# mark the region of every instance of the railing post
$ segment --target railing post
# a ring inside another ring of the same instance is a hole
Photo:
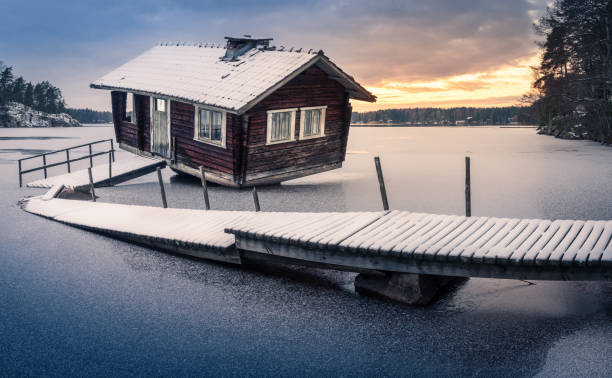
[[[159,167],[156,168],[158,179],[158,180],[160,187],[161,196],[162,200],[163,208],[167,208],[167,203],[165,191],[163,183],[161,171]]]
[[[112,161],[114,162],[115,161],[114,148],[114,142],[112,138],[111,137],[110,141],[112,157]]]
[[[199,168],[201,175],[201,180],[203,191],[205,205],[205,209],[208,210],[210,209],[210,205],[209,200],[208,191],[204,168],[205,167],[201,166]]]
[[[94,184],[92,174],[91,167],[88,167],[88,171],[90,187],[90,191],[92,198],[93,202],[96,202],[96,200],[94,188]]]
[[[43,162],[44,178],[47,178],[46,158],[46,154],[43,154],[42,157],[43,158]]]
[[[471,216],[471,188],[470,165],[470,157],[465,157],[465,167],[466,171],[465,178],[465,208],[466,216],[469,217]]]
[[[19,177],[19,187],[22,187],[22,161],[20,160],[18,160]]]
[[[71,171],[70,160],[69,149],[66,149],[67,167],[68,173],[72,172]]]
[[[389,206],[386,191],[383,175],[380,160],[378,156],[375,156],[374,158],[380,189],[383,206],[383,208],[385,211],[389,210]]]
[[[260,211],[260,207],[258,195],[257,191],[255,186],[253,186],[252,191],[253,199],[256,213]]]
[[[93,167],[93,159],[91,155],[92,155],[92,146],[90,142],[88,145],[89,154],[90,166],[91,167]]]
[[[110,151],[109,152],[108,162],[109,164],[109,186],[113,185],[112,184],[112,159],[111,155],[112,155]]]

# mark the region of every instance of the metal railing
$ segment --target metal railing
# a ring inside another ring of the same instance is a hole
[[[89,159],[90,163],[90,167],[93,167],[93,157],[108,154],[109,156],[109,173],[111,163],[115,161],[114,151],[115,152],[113,139],[105,139],[92,142],[45,153],[23,158],[18,160],[19,180],[19,186],[22,187],[22,176],[27,173],[43,170],[44,174],[44,178],[48,178],[47,169],[49,168],[66,164],[68,173],[71,173],[71,163],[82,160]],[[42,166],[37,167],[24,170],[22,168],[22,162],[26,160],[34,159],[42,157]],[[47,164],[47,156],[60,153],[65,152],[66,156],[66,160],[57,162],[55,163]],[[70,158],[70,151],[76,149],[83,147],[88,147],[88,154],[77,158]],[[93,153],[92,150],[92,145],[103,143],[110,142],[110,149],[105,151]]]

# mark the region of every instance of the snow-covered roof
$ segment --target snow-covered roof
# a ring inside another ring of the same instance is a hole
[[[351,98],[373,102],[376,98],[332,62],[321,51],[252,48],[234,61],[222,60],[226,49],[204,45],[175,45],[157,45],[97,80],[91,83],[92,88],[132,91],[138,93],[164,96],[180,100],[217,107],[241,114],[309,67],[317,65],[346,88]]]

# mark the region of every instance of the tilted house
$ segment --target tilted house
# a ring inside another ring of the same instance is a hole
[[[165,158],[172,169],[200,177],[198,167],[203,166],[209,181],[236,187],[273,183],[341,167],[345,157],[351,113],[350,99],[374,102],[376,98],[333,63],[320,51],[269,47],[270,39],[236,38],[227,37],[227,46],[166,44],[156,46],[92,83],[90,87],[111,90],[113,117],[116,138],[121,148],[142,155],[155,155]],[[126,110],[128,106],[134,107],[131,117]]]

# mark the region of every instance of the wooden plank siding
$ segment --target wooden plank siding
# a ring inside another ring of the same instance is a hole
[[[150,152],[150,105],[150,97],[148,96],[134,94],[135,100],[136,109],[135,109],[137,121],[138,131],[138,143],[135,147],[142,151]]]
[[[315,66],[308,69],[301,74],[273,93],[247,112],[249,118],[248,143],[247,178],[251,174],[269,172],[289,168],[299,169],[315,165],[322,165],[342,162],[344,158],[344,153],[348,129],[348,122],[346,112],[346,95],[344,87],[334,80],[330,79],[325,72]],[[303,140],[299,140],[300,116],[299,108],[296,114],[295,141],[271,145],[266,145],[267,118],[267,111],[276,109],[310,107],[311,106],[327,106],[325,121],[325,137]]]
[[[137,148],[139,143],[138,138],[138,127],[136,124],[126,121],[122,121],[121,124],[120,138],[120,142]]]
[[[125,113],[125,108],[127,93],[123,92],[111,92],[112,97],[113,115],[113,122],[115,126],[116,134],[116,140],[120,143],[137,149],[141,151],[150,152],[150,112],[149,105],[150,101],[148,96],[138,95],[134,94],[135,104],[136,122],[129,122],[124,119]]]
[[[227,113],[226,130],[226,136],[227,148],[225,148],[194,140],[194,127],[195,107],[189,104],[173,101],[171,104],[171,135],[176,138],[175,152],[177,162],[196,169],[201,165],[208,171],[217,171],[233,176],[234,170],[234,159],[233,130],[237,117]]]
[[[115,91],[111,91],[111,96],[112,116],[115,134],[115,139],[119,142],[121,142],[121,131],[123,119],[123,115],[125,114],[125,110],[127,93],[123,92]]]

